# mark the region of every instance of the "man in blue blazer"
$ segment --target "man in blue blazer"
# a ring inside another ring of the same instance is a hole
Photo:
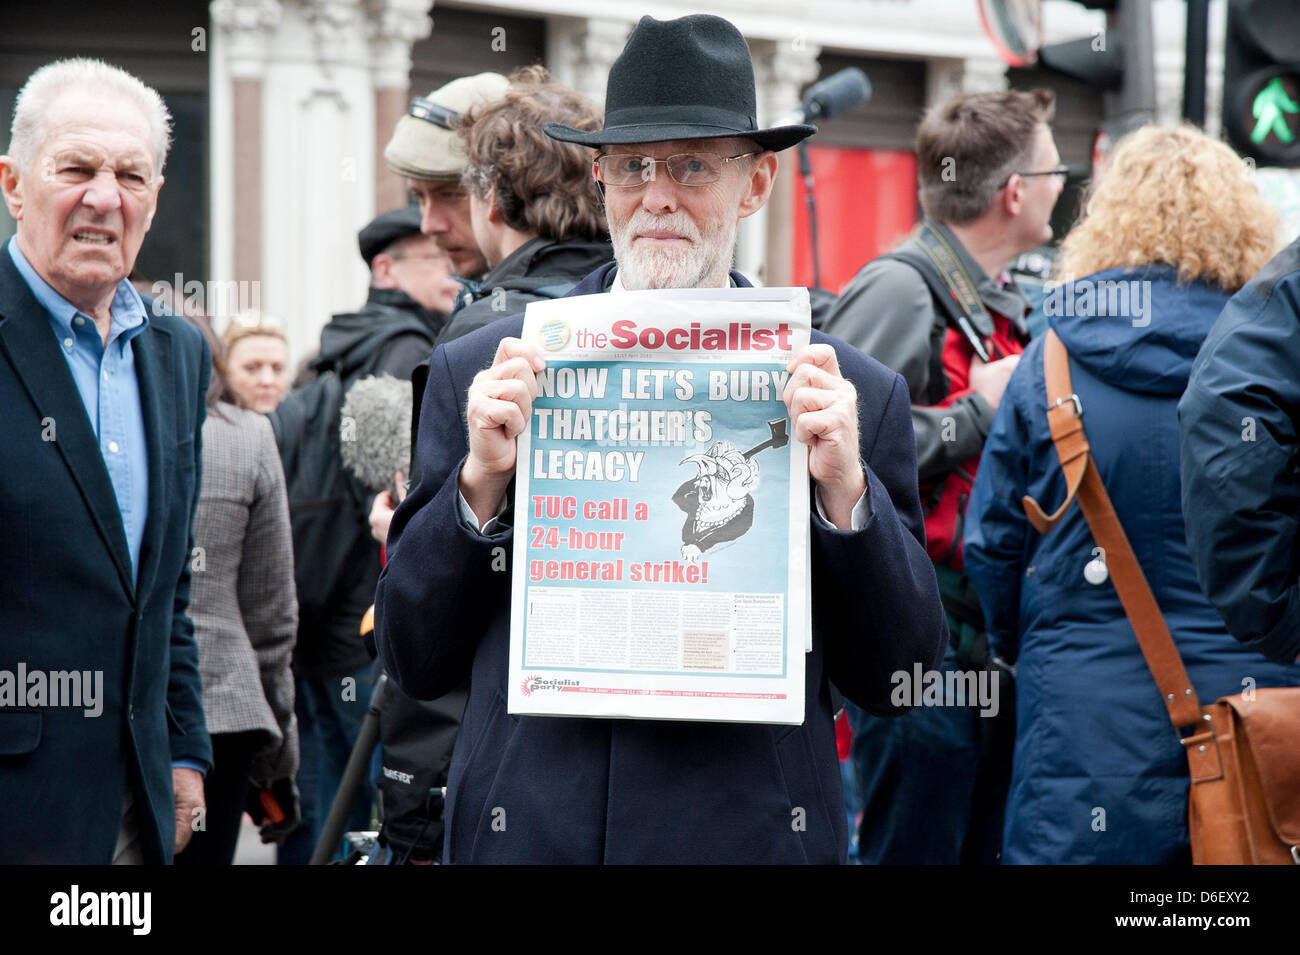
[[[5,460],[0,473],[0,863],[168,863],[202,822],[202,775],[211,765],[211,749],[202,711],[196,646],[187,612],[193,544],[191,526],[199,488],[200,434],[211,359],[202,335],[184,321],[149,308],[126,280],[155,211],[171,120],[158,94],[122,71],[97,61],[69,59],[35,71],[18,96],[9,154],[0,157],[0,188],[18,231],[0,250],[0,441]]]
[[[794,438],[807,443],[815,503],[811,520],[813,649],[806,657],[806,709],[802,726],[513,716],[506,711],[511,578],[493,558],[512,544],[515,438],[527,424],[543,359],[535,345],[521,341],[522,317],[515,315],[440,347],[434,354],[421,411],[417,451],[422,479],[394,514],[376,600],[377,643],[388,670],[409,694],[432,699],[470,677],[470,695],[449,774],[444,858],[449,862],[696,863],[839,863],[846,858],[847,832],[834,735],[831,683],[870,712],[891,716],[892,673],[937,665],[947,638],[934,571],[925,553],[908,394],[903,378],[848,346],[818,333],[794,356],[785,393]],[[748,286],[744,276],[729,271],[738,220],[757,212],[770,196],[780,151],[814,132],[807,125],[757,129],[752,65],[743,36],[717,16],[692,16],[666,22],[643,17],[609,76],[604,130],[590,132],[547,123],[551,137],[597,147],[595,173],[604,195],[616,260],[579,282],[572,296],[651,288]]]

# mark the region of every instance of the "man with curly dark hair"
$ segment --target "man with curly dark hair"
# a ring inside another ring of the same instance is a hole
[[[595,129],[601,123],[598,109],[575,91],[551,81],[544,67],[532,66],[516,70],[510,77],[511,86],[502,99],[477,105],[461,115],[457,128],[468,159],[461,181],[469,197],[473,234],[491,270],[470,288],[471,301],[458,310],[438,338],[439,345],[499,319],[522,311],[530,301],[562,295],[592,270],[613,259],[600,198],[590,174],[590,157],[582,147],[549,138],[541,128],[545,121],[563,122],[581,129]]]

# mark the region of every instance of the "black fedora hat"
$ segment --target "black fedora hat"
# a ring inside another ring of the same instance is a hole
[[[629,144],[723,137],[751,138],[763,148],[778,151],[793,145],[817,131],[810,125],[789,125],[759,130],[757,123],[754,73],[748,47],[741,33],[729,21],[713,15],[693,15],[665,22],[644,16],[630,35],[626,46],[611,68],[607,82],[605,128],[598,131],[584,131],[553,122],[544,124],[545,133],[556,139],[594,147],[611,144]]]

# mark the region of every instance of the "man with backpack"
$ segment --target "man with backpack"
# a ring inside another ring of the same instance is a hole
[[[361,255],[371,269],[372,284],[366,304],[358,312],[335,315],[322,331],[320,353],[309,365],[315,377],[288,396],[270,416],[280,449],[288,486],[300,615],[295,657],[296,703],[302,752],[299,776],[303,822],[279,850],[281,864],[305,864],[331,804],[370,700],[372,657],[360,635],[360,622],[371,602],[380,567],[379,547],[369,535],[368,518],[371,493],[343,469],[340,453],[340,410],[349,387],[363,377],[388,374],[405,380],[428,353],[458,291],[446,253],[420,231],[419,211],[406,208],[381,214],[358,233]],[[371,794],[366,786],[357,798],[348,828],[367,827]]]
[[[331,369],[350,382],[369,375],[388,374],[407,380],[411,371],[431,351],[428,344],[443,329],[460,293],[460,283],[452,277],[450,258],[432,238],[422,234],[419,210],[406,206],[379,215],[358,232],[358,246],[372,276],[366,302],[357,312],[335,314],[321,332],[321,350],[308,367],[317,374]]]
[[[962,94],[929,111],[917,131],[916,149],[923,220],[914,238],[866,265],[845,289],[823,328],[902,374],[909,386],[928,554],[935,565],[952,639],[943,669],[980,670],[990,664],[978,602],[963,572],[961,545],[964,514],[982,448],[1002,393],[1028,339],[1025,296],[1005,271],[1017,256],[1051,239],[1050,214],[1064,186],[1065,172],[1049,128],[1055,103],[1049,90]],[[851,709],[857,781],[863,807],[858,857],[869,863],[994,862],[999,844],[1006,769],[998,760],[1010,761],[992,720],[981,720],[974,706],[924,706],[899,719],[882,720]],[[1011,688],[1003,681],[1001,710],[1011,714]]]

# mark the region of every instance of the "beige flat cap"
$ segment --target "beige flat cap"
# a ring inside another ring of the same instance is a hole
[[[400,118],[383,154],[387,167],[396,174],[410,178],[424,180],[457,179],[465,167],[466,157],[458,135],[435,122],[408,114]],[[490,71],[475,75],[459,78],[430,93],[424,99],[455,113],[460,113],[481,102],[490,102],[505,96],[510,82],[502,75]]]

